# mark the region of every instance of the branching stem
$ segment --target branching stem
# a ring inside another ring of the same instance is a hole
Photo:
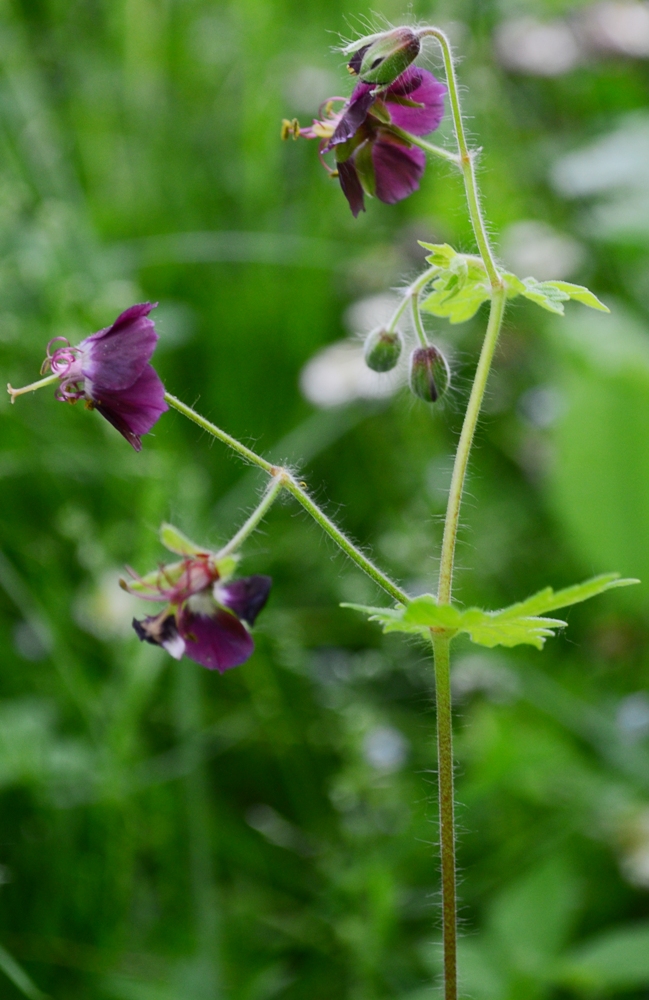
[[[281,477],[276,477],[270,480],[259,504],[246,521],[233,537],[218,553],[216,559],[221,559],[236,552],[247,538],[257,527],[278,497],[284,485]]]
[[[195,423],[209,434],[227,445],[247,461],[260,467],[272,477],[274,483],[278,483],[277,493],[282,487],[292,494],[304,508],[352,561],[395,600],[404,603],[409,600],[408,595],[355,546],[353,542],[342,532],[309,495],[304,485],[299,482],[289,470],[272,464],[169,393],[165,393],[165,399],[170,406]],[[234,550],[233,542],[241,536],[241,540],[249,534],[265,514],[277,495],[271,485],[260,505],[225,549]]]

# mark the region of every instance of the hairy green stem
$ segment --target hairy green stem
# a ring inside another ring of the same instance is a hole
[[[284,484],[288,492],[292,494],[304,508],[345,553],[376,583],[399,603],[407,603],[409,599],[408,595],[391,580],[370,560],[359,551],[347,537],[327,516],[316,504],[301,485],[291,475]]]
[[[413,292],[411,295],[411,306],[413,321],[416,333],[422,347],[430,346],[428,340],[422,321],[419,302],[419,292]]]
[[[459,153],[459,158],[463,175],[469,211],[474,232],[479,249],[493,288],[501,287],[502,281],[491,248],[481,209],[475,172],[475,152],[470,150],[467,142],[461,110],[458,85],[450,42],[444,32],[434,27],[426,27],[419,32],[420,37],[430,36],[436,38],[442,50],[452,115]]]
[[[422,29],[419,34],[436,38],[442,49],[452,114],[458,147],[458,160],[462,171],[470,219],[479,251],[491,284],[492,296],[489,320],[468,403],[454,464],[445,520],[439,574],[438,599],[439,603],[451,603],[455,553],[460,511],[469,458],[481,407],[506,305],[507,294],[492,251],[481,207],[475,171],[475,153],[468,148],[461,110],[458,84],[449,40],[441,30],[432,27]],[[450,636],[432,633],[435,677],[442,904],[444,983],[444,1000],[458,1000],[457,968],[457,905],[455,839],[452,714],[450,678]]]
[[[400,128],[391,124],[390,131],[409,143],[418,147],[430,154],[449,162],[453,163],[456,167],[461,168],[461,161],[458,155],[435,144],[431,143]]]
[[[275,474],[277,467],[261,457],[245,445],[200,415],[192,408],[166,391],[164,399],[170,406],[195,423],[213,437],[223,442],[247,461],[258,466],[271,475]]]
[[[399,320],[405,311],[409,302],[415,296],[419,296],[425,287],[435,276],[439,270],[439,267],[435,266],[429,268],[425,271],[403,291],[403,298],[397,307],[387,327],[388,332],[393,332],[395,329]]]
[[[459,522],[460,509],[469,458],[491,366],[502,323],[506,302],[506,289],[501,289],[493,293],[487,329],[474,379],[455,458],[445,520],[439,575],[438,598],[439,603],[449,603],[451,599],[455,552]]]
[[[165,399],[169,405],[195,423],[209,434],[229,446],[243,458],[266,471],[278,485],[277,493],[282,487],[293,495],[305,509],[351,560],[393,598],[403,604],[409,600],[408,595],[356,547],[353,543],[320,508],[308,494],[302,484],[297,481],[290,471],[280,466],[273,465],[233,437],[203,417],[194,410],[169,393],[165,393]],[[271,485],[261,504],[226,548],[231,552],[233,543],[245,529],[247,535],[265,514],[277,495]]]
[[[216,558],[221,559],[235,552],[260,523],[277,498],[284,485],[280,477],[275,477],[269,483],[259,504],[246,521],[233,537],[218,553]]]
[[[437,728],[438,787],[439,811],[442,902],[442,924],[445,1000],[457,1000],[457,913],[454,802],[452,715],[450,676],[450,639],[441,635],[433,635]]]

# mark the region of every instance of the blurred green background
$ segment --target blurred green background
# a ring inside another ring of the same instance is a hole
[[[0,405],[0,786],[0,996],[96,1000],[423,1000],[434,997],[440,958],[431,664],[424,648],[380,632],[337,603],[381,598],[292,503],[279,505],[246,547],[243,571],[272,573],[275,583],[250,662],[222,677],[136,642],[129,619],[145,610],[115,585],[124,562],[146,572],[163,556],[155,530],[167,518],[206,545],[226,541],[254,504],[262,479],[176,414],[164,416],[138,456],[98,415],[56,404],[50,390]],[[358,221],[319,164],[315,143],[279,143],[279,120],[297,115],[305,125],[325,97],[350,91],[336,34],[355,35],[369,11],[330,0],[1,0],[0,16],[0,367],[13,386],[35,379],[49,338],[63,334],[76,342],[137,300],[159,301],[157,366],[170,391],[274,459],[294,462],[327,510],[413,592],[433,587],[451,459],[485,316],[461,327],[430,325],[453,359],[454,390],[437,410],[367,378],[358,364],[358,336],[390,307],[388,294],[422,264],[418,237],[473,250],[461,188],[449,167],[432,163],[417,194],[395,208],[372,202]],[[516,272],[588,283],[613,309],[607,318],[569,304],[564,321],[517,302],[509,312],[472,465],[459,552],[457,599],[497,608],[548,583],[558,587],[608,569],[649,579],[649,4],[641,2],[566,3],[561,0],[414,0],[408,15],[445,25],[458,48],[469,126],[483,152],[481,175],[486,209],[500,254]],[[646,584],[570,610],[568,634],[549,641],[545,651],[482,652],[457,644],[455,672],[464,989],[477,1000],[649,996],[649,623]],[[373,9],[398,24],[405,10],[393,0],[374,0]],[[422,62],[440,65],[432,47]],[[452,142],[447,122],[437,139]]]

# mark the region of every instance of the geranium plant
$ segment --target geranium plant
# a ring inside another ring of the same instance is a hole
[[[234,575],[239,550],[281,493],[292,495],[350,559],[382,589],[391,601],[385,608],[347,604],[390,631],[416,635],[426,641],[433,655],[436,705],[445,1000],[458,1000],[457,923],[452,720],[450,675],[452,642],[463,633],[474,643],[488,647],[527,644],[539,648],[566,622],[552,616],[557,610],[635,581],[610,573],[555,592],[550,586],[504,609],[463,608],[453,601],[454,560],[463,493],[472,444],[508,301],[520,295],[557,315],[570,299],[596,310],[608,310],[587,288],[559,280],[542,281],[508,272],[500,265],[489,238],[476,177],[477,152],[468,146],[452,49],[444,32],[437,28],[403,26],[358,39],[343,48],[355,85],[349,98],[329,98],[318,118],[303,128],[297,120],[283,122],[282,137],[317,139],[327,172],[337,180],[354,216],[366,210],[372,197],[392,205],[417,189],[428,157],[450,163],[462,176],[477,253],[461,253],[448,244],[422,244],[428,252],[426,269],[406,287],[389,324],[370,333],[365,348],[366,363],[376,371],[387,371],[396,366],[405,343],[400,324],[409,307],[418,343],[410,349],[409,382],[412,393],[432,406],[443,396],[451,380],[451,371],[440,347],[429,340],[421,312],[460,323],[472,318],[483,304],[488,304],[488,323],[472,381],[452,472],[437,579],[428,594],[411,596],[376,565],[327,517],[293,469],[274,465],[165,390],[150,362],[157,338],[149,304],[131,306],[108,328],[91,335],[75,347],[59,339],[48,347],[41,380],[21,389],[8,388],[12,397],[55,383],[57,399],[72,403],[82,400],[110,421],[137,451],[142,437],[170,407],[268,474],[268,485],[257,508],[224,548],[215,553],[196,545],[168,524],[161,528],[162,543],[180,559],[140,577],[134,570],[122,586],[144,599],[162,605],[161,611],[133,622],[138,638],[161,646],[175,658],[189,657],[206,667],[220,672],[244,663],[253,652],[252,627],[268,596],[271,580],[261,575],[238,578]],[[441,49],[446,81],[417,65],[425,39],[432,39]],[[424,138],[440,125],[448,103],[457,146],[451,151]]]

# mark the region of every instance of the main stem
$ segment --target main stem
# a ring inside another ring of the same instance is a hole
[[[506,303],[506,290],[502,288],[493,293],[487,329],[473,383],[455,458],[445,520],[439,574],[438,599],[439,603],[450,603],[451,598],[455,553],[461,503],[470,453],[492,362],[500,331]]]
[[[435,28],[421,29],[420,36],[436,37],[442,49],[452,114],[458,147],[458,157],[463,176],[468,208],[475,237],[492,289],[491,307],[487,329],[476,371],[455,458],[445,520],[440,565],[438,601],[445,604],[451,601],[455,553],[461,503],[470,453],[506,305],[507,293],[492,252],[481,208],[475,172],[475,155],[468,147],[461,111],[458,86],[450,43],[444,33]],[[450,675],[450,638],[443,634],[431,632],[434,657],[436,704],[439,812],[440,832],[444,984],[444,1000],[458,1000],[457,968],[457,902],[456,879],[452,715]]]
[[[436,701],[439,815],[441,867],[443,959],[445,1000],[457,1000],[457,907],[455,841],[452,718],[450,675],[450,640],[443,636],[433,636]]]

